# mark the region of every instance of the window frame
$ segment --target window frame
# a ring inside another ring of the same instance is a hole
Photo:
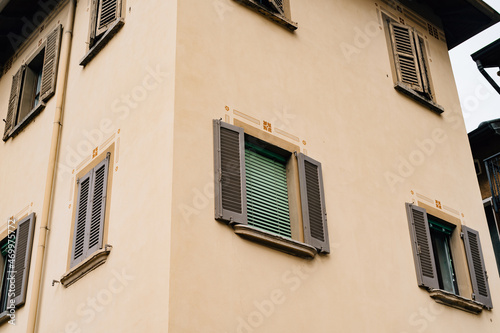
[[[290,254],[305,257],[312,258],[318,253],[330,253],[321,164],[309,157],[297,152],[299,147],[236,120],[234,126],[217,119],[213,121],[214,133],[215,211],[215,219],[230,224],[238,235]],[[287,152],[290,157],[287,167],[287,182],[290,219],[292,234],[291,238],[283,237],[248,225],[247,212],[246,178],[245,159],[245,134],[254,137],[270,147],[275,147]],[[308,163],[313,166],[306,179],[304,166]],[[314,230],[321,230],[322,238],[318,240]],[[317,182],[310,181],[317,178]],[[307,210],[311,206],[311,213]]]
[[[36,117],[45,107],[47,102],[55,93],[56,86],[60,44],[62,31],[62,26],[59,25],[45,37],[44,41],[30,56],[20,67],[13,76],[4,131],[3,142],[7,141],[10,137],[14,137]],[[31,105],[35,97],[35,91],[28,92],[26,83],[33,80],[32,68],[36,62],[40,63],[38,67],[41,67],[41,76],[38,80],[40,85],[39,100],[38,104]],[[21,114],[24,117],[20,118]]]
[[[233,0],[248,8],[253,11],[261,14],[268,19],[284,27],[290,31],[295,31],[298,27],[298,23],[291,20],[290,0]],[[260,3],[260,1],[268,1],[270,4],[267,6]],[[281,2],[281,7],[279,3],[279,2]]]
[[[427,48],[423,35],[418,32],[417,29],[409,25],[397,22],[392,18],[385,14],[383,14],[386,35],[386,39],[392,71],[395,90],[412,99],[429,109],[439,114],[444,113],[444,108],[440,105],[436,103],[436,100],[430,70]],[[406,66],[406,71],[403,71],[399,61],[400,57],[413,58],[415,71],[413,74]],[[404,29],[408,31],[408,39],[411,45],[406,45],[407,48],[397,46],[398,41],[402,42],[405,36],[401,35]],[[404,77],[410,75],[415,75],[416,82],[412,82]],[[396,34],[394,31],[399,28],[398,39],[396,39]],[[405,52],[397,51],[402,49],[411,50],[411,52]]]
[[[89,21],[89,27],[87,41],[87,51],[83,58],[81,59],[79,64],[84,67],[93,59],[118,32],[123,26],[125,22],[124,18],[125,14],[125,0],[90,0]],[[115,2],[116,10],[113,12],[114,18],[103,26],[100,26],[101,15],[100,14],[103,1]]]

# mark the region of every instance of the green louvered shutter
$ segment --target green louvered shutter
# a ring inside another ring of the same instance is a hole
[[[427,214],[425,209],[409,203],[406,203],[407,216],[408,220],[414,258],[415,267],[417,275],[418,285],[429,289],[439,289],[439,283],[433,250]]]
[[[286,161],[284,157],[265,150],[246,142],[245,153],[246,185],[248,225],[256,227],[281,236],[291,238],[286,169]]]
[[[466,226],[462,226],[462,228],[464,243],[473,290],[473,299],[485,305],[488,309],[492,309],[492,301],[488,283],[488,277],[486,272],[482,250],[478,232]]]

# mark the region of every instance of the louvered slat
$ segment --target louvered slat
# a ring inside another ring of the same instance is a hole
[[[286,166],[282,163],[260,154],[250,149],[245,149],[245,156],[246,182],[248,224],[255,227],[289,238],[291,237],[287,184],[286,179]]]
[[[50,97],[54,95],[57,76],[57,70],[59,54],[59,45],[60,47],[61,32],[62,28],[60,24],[56,29],[51,32],[47,37],[46,42],[42,74],[40,96],[43,101],[47,101]]]
[[[483,304],[488,308],[492,309],[492,303],[483,256],[478,231],[462,225],[462,230],[464,237],[464,243],[473,290],[475,300]]]
[[[18,111],[19,105],[21,86],[25,67],[21,65],[21,67],[16,73],[13,77],[12,82],[10,95],[9,100],[8,109],[5,126],[3,140],[7,140],[11,131],[16,124],[16,119]]]
[[[439,289],[439,283],[433,251],[429,225],[426,211],[425,209],[409,203],[406,203],[408,222],[412,244],[412,248],[417,276],[419,286],[431,289]]]
[[[92,172],[90,172],[80,179],[78,186],[78,196],[75,226],[73,241],[73,246],[72,257],[70,266],[72,267],[80,262],[84,259],[86,252],[86,229],[90,205],[90,194],[92,178]]]
[[[101,227],[104,213],[105,185],[105,178],[106,166],[102,165],[97,169],[95,171],[94,185],[92,197],[92,204],[90,224],[89,241],[88,248],[93,248],[97,245],[101,246],[100,245],[100,241],[102,237]]]
[[[318,175],[318,171],[316,166],[307,161],[305,161],[306,184],[309,209],[309,219],[311,231],[311,235],[315,238],[323,242],[325,238],[324,236],[322,211],[320,195]]]
[[[220,132],[221,138],[221,149],[222,189],[222,208],[242,214],[241,189],[241,169],[239,164],[240,158],[239,133],[230,130],[226,128],[221,128]]]
[[[411,88],[419,92],[423,92],[422,82],[415,42],[413,32],[410,27],[392,22],[391,22],[390,27],[391,33],[391,37],[395,59],[396,68],[399,81],[406,84]]]
[[[120,0],[99,0],[98,16],[97,23],[97,31],[96,35],[100,35],[102,33],[106,31],[110,24],[116,21],[120,16]]]

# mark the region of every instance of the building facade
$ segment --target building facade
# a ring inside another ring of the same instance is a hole
[[[0,81],[0,113],[5,119],[0,168],[0,232],[3,267],[0,332],[333,332],[442,332],[498,332],[497,296],[500,292],[495,260],[447,50],[500,20],[500,16],[482,1],[337,1],[247,0],[179,1],[91,0],[40,2],[30,12],[9,2],[0,11],[3,16],[21,12],[17,27],[5,20],[6,36]]]

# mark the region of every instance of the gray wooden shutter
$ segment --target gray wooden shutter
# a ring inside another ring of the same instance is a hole
[[[72,246],[72,254],[70,263],[70,267],[73,267],[85,259],[86,255],[86,250],[88,242],[87,227],[88,223],[87,222],[89,218],[91,210],[91,192],[93,180],[93,169],[84,176],[78,180],[78,192],[76,209],[76,213]]]
[[[96,40],[97,25],[98,7],[99,1],[97,0],[93,0],[91,1],[90,14],[90,27],[89,46],[90,48],[95,44]]]
[[[219,120],[213,120],[214,134],[214,159],[215,193],[215,218],[224,222],[247,224],[246,180],[245,169],[245,142],[243,129],[236,126],[225,123]]]
[[[418,283],[419,286],[431,289],[439,289],[439,283],[433,251],[427,214],[425,209],[409,203],[406,203],[406,207],[412,247]]]
[[[483,255],[478,232],[466,226],[462,226],[462,230],[464,243],[473,290],[473,294],[472,298],[481,303],[490,310],[492,307],[492,301],[488,283],[488,279],[485,267]]]
[[[398,76],[398,81],[407,85],[412,89],[416,91],[423,92],[421,76],[418,57],[417,54],[417,48],[415,44],[414,31],[410,27],[400,24],[394,22],[390,22],[390,32],[394,55],[394,59],[396,67],[396,71]]]
[[[119,18],[121,14],[121,0],[99,0],[98,13],[96,32],[97,36],[103,33],[107,30],[109,26]]]
[[[93,187],[91,197],[91,212],[89,222],[89,232],[87,251],[87,256],[96,251],[102,248],[102,243],[104,223],[106,198],[109,158],[109,153],[108,156],[94,168]]]
[[[15,263],[14,272],[15,293],[14,302],[16,307],[22,306],[25,303],[31,257],[32,246],[34,233],[35,216],[34,212],[18,223],[16,234],[15,249]]]
[[[305,243],[309,244],[317,248],[319,252],[330,253],[326,211],[324,193],[322,173],[321,163],[301,153],[297,153],[302,213],[303,220],[304,238]]]
[[[57,72],[62,28],[59,24],[47,37],[45,47],[44,61],[43,66],[41,82],[41,88],[40,93],[41,99],[45,102],[54,95],[57,77]]]
[[[21,88],[23,76],[25,69],[24,64],[16,73],[13,77],[12,82],[11,91],[9,100],[8,109],[7,115],[5,121],[5,126],[3,139],[5,142],[8,138],[11,131],[16,125],[16,119],[18,111],[21,92]]]

